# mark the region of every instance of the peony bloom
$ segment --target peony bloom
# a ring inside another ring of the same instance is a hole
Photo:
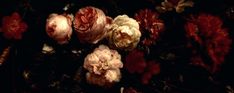
[[[166,0],[160,4],[162,5],[155,8],[158,9],[156,10],[163,12],[168,11],[172,11],[174,8],[178,14],[179,13],[183,12],[185,7],[193,7],[193,3],[194,4],[191,0]]]
[[[68,15],[62,15],[54,14],[50,14],[48,18],[47,19],[46,27],[46,31],[49,37],[53,38],[55,40],[60,44],[63,44],[68,43],[69,39],[70,40],[72,33],[72,26],[71,28],[72,22],[72,16]]]
[[[113,21],[113,25],[112,23],[111,27],[108,37],[109,42],[110,46],[114,48],[127,50],[131,50],[135,48],[139,42],[140,41],[141,33],[139,30],[139,25],[136,20],[133,19],[128,17],[127,15],[119,15],[121,16],[117,16]]]
[[[148,46],[149,46],[155,43],[155,42],[159,37],[159,36],[164,30],[164,22],[162,20],[158,19],[158,15],[159,16],[156,12],[152,12],[154,11],[147,9],[143,9],[145,10],[141,10],[137,13],[136,13],[134,18],[136,19],[140,26],[140,30],[142,34],[143,39],[142,40],[142,44]]]
[[[116,50],[112,50],[108,48],[108,47],[104,45],[100,45],[99,47],[94,50],[94,52],[86,56],[85,58],[83,67],[89,71],[86,76],[87,79],[89,83],[94,84],[96,84],[102,86],[110,83],[111,84],[112,84],[119,81],[121,77],[121,73],[120,73],[119,69],[123,67],[123,65],[121,61],[121,57]],[[96,79],[100,80],[98,79],[103,80],[98,82],[96,80],[98,80]]]
[[[101,40],[105,35],[107,30],[105,29],[107,24],[109,20],[108,19],[105,15],[103,11],[97,8],[93,7],[84,7],[86,8],[82,8],[76,13],[75,18],[73,23],[74,25],[75,30],[80,41],[81,42],[93,43],[94,44]]]
[[[193,63],[199,64],[204,67],[205,67],[211,71],[212,72],[214,72],[218,70],[218,66],[223,63],[225,57],[229,51],[230,49],[231,44],[231,40],[226,29],[222,28],[223,22],[217,17],[211,15],[205,14],[201,14],[196,18],[194,18],[185,25],[185,28],[187,33],[187,37],[192,40],[196,42],[199,46],[199,48],[197,49],[204,49],[205,51],[205,53],[207,53],[212,62],[212,66],[205,64],[204,59],[202,63],[201,60],[203,58],[200,58],[198,51],[202,51],[204,50],[196,50],[196,47],[194,46],[189,46],[193,49],[195,49],[193,53],[196,57],[196,58],[192,58]],[[199,62],[195,62],[194,63],[195,59],[198,60],[198,59],[200,60]],[[191,43],[190,43],[191,45],[193,44]]]
[[[20,15],[16,12],[15,12],[10,16],[5,16],[2,21],[2,27],[0,31],[1,32],[3,32],[4,37],[8,39],[20,40],[22,37],[22,33],[26,31],[28,26],[27,25],[25,22],[24,23]]]

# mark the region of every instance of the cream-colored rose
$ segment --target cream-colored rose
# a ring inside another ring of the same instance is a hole
[[[50,37],[55,40],[60,44],[63,44],[68,43],[69,39],[70,40],[72,33],[72,26],[71,28],[72,22],[72,16],[67,15],[67,16],[64,15],[52,14],[50,15],[49,16],[47,20],[46,27],[46,31],[49,37]]]
[[[110,32],[109,30],[108,38],[110,46],[114,48],[126,50],[131,50],[135,48],[139,42],[140,41],[141,33],[139,30],[139,25],[137,21],[131,18],[130,18],[126,15],[122,15],[118,16],[114,19],[112,24],[111,27]]]
[[[121,77],[121,73],[120,73],[119,69],[123,67],[123,63],[121,61],[121,57],[116,50],[112,50],[108,48],[108,47],[104,45],[100,45],[99,47],[95,49],[93,53],[87,55],[85,58],[83,67],[89,71],[86,76],[88,82],[92,84],[96,84],[102,86],[102,84],[105,85],[108,83],[109,84],[119,81]]]

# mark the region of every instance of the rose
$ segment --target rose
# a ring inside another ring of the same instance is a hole
[[[135,48],[139,42],[141,35],[140,31],[139,30],[139,25],[136,20],[133,19],[128,17],[127,15],[119,15],[121,16],[117,16],[114,20],[111,26],[111,28],[108,35],[108,38],[110,46],[114,48],[126,50],[131,50]]]
[[[95,44],[96,43],[104,37],[106,33],[105,27],[108,21],[105,15],[102,10],[98,9],[99,8],[92,7],[88,6],[90,7],[86,7],[79,9],[80,10],[76,13],[74,21],[74,26],[75,30],[77,33],[78,39],[79,37],[80,42],[85,43],[83,42],[91,43]]]
[[[60,44],[64,44],[69,42],[67,41],[70,40],[72,33],[72,26],[71,28],[72,22],[71,24],[72,20],[72,17],[68,15],[60,15],[56,14],[53,14],[49,15],[49,16],[47,20],[46,27],[46,31],[49,37],[53,38],[55,40]]]

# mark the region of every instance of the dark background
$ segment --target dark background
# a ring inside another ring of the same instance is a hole
[[[233,88],[234,86],[234,78],[233,45],[222,66],[220,71],[214,74],[210,73],[203,68],[187,65],[189,56],[189,50],[183,47],[181,48],[173,48],[178,46],[185,45],[187,40],[186,40],[183,26],[185,22],[184,18],[190,16],[190,14],[209,13],[213,15],[220,16],[224,23],[224,27],[228,28],[230,36],[233,41],[234,21],[234,11],[230,12],[230,8],[234,10],[234,4],[232,0],[194,0],[195,4],[194,8],[187,8],[184,12],[180,14],[173,12],[169,12],[161,14],[160,18],[164,20],[166,26],[166,30],[158,44],[152,48],[152,54],[148,55],[152,58],[165,54],[170,53],[177,55],[176,59],[170,60],[161,60],[161,74],[154,77],[150,85],[141,85],[134,75],[129,75],[123,69],[123,78],[120,83],[109,89],[100,88],[86,84],[84,77],[84,72],[82,68],[83,57],[85,56],[98,45],[90,45],[80,44],[74,34],[69,44],[60,46],[58,45],[46,35],[45,26],[47,16],[52,13],[64,13],[63,7],[68,4],[72,4],[71,8],[65,12],[74,14],[80,8],[87,6],[94,6],[103,10],[105,14],[114,18],[118,15],[122,14],[126,14],[132,17],[138,10],[146,8],[154,9],[156,5],[160,4],[160,0],[0,0],[0,22],[4,16],[9,15],[15,11],[19,12],[23,16],[23,20],[28,24],[28,31],[24,35],[23,39],[19,41],[13,41],[4,39],[1,32],[0,35],[0,52],[6,47],[10,45],[11,47],[10,53],[8,58],[0,68],[0,93],[75,93],[86,92],[91,93],[98,92],[102,93],[107,92],[119,93],[119,88],[123,86],[127,87],[131,86],[144,93],[234,93],[234,91],[230,92],[229,86]],[[57,53],[49,54],[45,54],[41,53],[41,49],[44,43],[46,43],[54,47]],[[77,54],[70,52],[73,50],[80,50],[83,52]],[[27,72],[29,74],[29,78],[25,79],[22,74]],[[73,80],[77,75],[78,72],[80,80]],[[178,81],[181,74],[183,77],[183,82]],[[168,87],[168,90],[163,88]]]

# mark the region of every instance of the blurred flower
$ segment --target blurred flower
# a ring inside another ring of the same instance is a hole
[[[160,35],[163,30],[164,32],[164,24],[162,20],[158,19],[158,17],[159,15],[155,12],[151,10],[147,9],[143,9],[145,10],[141,10],[137,13],[136,13],[134,18],[136,19],[140,26],[140,30],[142,34],[143,39],[142,44],[143,42],[143,45],[149,46],[155,43],[155,41],[159,38],[159,34]]]
[[[120,70],[119,69],[123,67],[123,65],[121,61],[121,57],[116,50],[112,50],[108,48],[108,47],[104,45],[100,45],[99,47],[94,50],[94,52],[86,56],[85,58],[83,67],[89,71],[86,76],[87,79],[89,83],[93,84],[97,84],[98,85],[103,86],[110,83],[111,84],[120,80],[121,76]],[[97,80],[101,79],[100,80],[102,81],[95,81]]]
[[[148,84],[151,79],[153,75],[156,75],[160,73],[160,64],[155,62],[156,61],[149,61],[148,60],[146,69],[141,78],[142,79],[142,83],[144,84]]]
[[[2,27],[0,31],[1,32],[3,32],[4,37],[8,39],[20,40],[22,37],[22,33],[26,31],[28,27],[26,23],[24,22],[23,21],[20,15],[16,12],[14,12],[11,16],[7,16],[3,17],[2,23]]]
[[[204,47],[213,64],[211,65],[213,66],[209,66],[206,64],[200,64],[202,65],[206,65],[206,67],[210,67],[210,69],[209,70],[213,72],[217,71],[218,68],[217,67],[222,63],[223,63],[225,57],[229,51],[230,50],[231,42],[232,42],[228,35],[227,29],[222,28],[223,23],[221,19],[217,17],[211,15],[205,14],[201,14],[196,18],[192,18],[185,26],[186,31],[187,33],[187,37],[192,40],[193,40],[198,43],[200,47]],[[199,53],[194,50],[196,52],[192,53],[195,55],[199,55]],[[194,49],[196,48],[193,46],[189,46],[191,47]],[[192,44],[193,43],[189,44],[192,45]],[[200,61],[199,63],[201,63]]]
[[[73,24],[74,22],[74,27],[80,41],[81,42],[93,43],[94,44],[101,40],[105,35],[107,30],[106,31],[105,27],[108,22],[107,18],[102,10],[99,9],[94,7],[86,7],[79,9],[80,10],[76,13],[75,18]]]
[[[55,40],[60,44],[64,44],[69,42],[67,41],[70,40],[72,33],[72,26],[71,28],[72,22],[72,16],[70,15],[61,15],[55,14],[53,13],[52,15],[51,13],[47,19],[46,27],[46,31],[49,37],[53,38]]]
[[[162,12],[171,11],[174,9],[175,9],[177,13],[179,13],[183,12],[185,7],[193,7],[193,3],[194,4],[191,0],[165,0],[165,1],[161,3],[161,6],[157,6],[156,8],[157,10]]]
[[[126,50],[132,50],[136,47],[140,40],[141,34],[139,30],[139,25],[136,20],[133,19],[128,17],[127,15],[119,15],[121,16],[117,16],[114,20],[112,25],[111,26],[110,32],[108,37],[110,46],[114,48]]]
[[[129,53],[126,57],[126,64],[125,62],[124,67],[131,73],[143,73],[145,68],[146,68],[146,64],[147,65],[145,60],[144,57],[144,52],[136,49],[135,49]]]
[[[125,62],[124,66],[127,70],[129,73],[134,74],[132,73],[137,73],[141,75],[141,82],[144,84],[148,84],[149,80],[153,77],[152,76],[160,73],[160,64],[154,61],[146,61],[144,57],[144,52],[136,49],[135,49],[129,53],[126,57],[126,64]]]

